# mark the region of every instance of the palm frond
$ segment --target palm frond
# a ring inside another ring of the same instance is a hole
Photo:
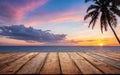
[[[107,14],[103,13],[102,12],[100,20],[101,24],[100,25],[102,34],[103,32],[103,28],[104,28],[106,32],[107,30],[107,28],[108,24],[106,19],[106,15]]]
[[[120,0],[113,0],[117,6],[120,6]]]
[[[99,14],[99,12],[93,12],[95,13],[91,16],[91,20],[88,27],[90,27],[92,24],[92,30],[94,27]]]
[[[93,23],[92,26],[92,30],[94,28],[97,18],[95,18],[92,23]],[[89,25],[89,27],[90,27],[90,26]]]
[[[92,15],[93,17],[94,15],[96,11],[96,10],[89,12],[86,16],[85,14],[84,20],[88,19],[90,16],[92,19]]]
[[[98,1],[97,1],[94,3],[100,6],[102,4]]]
[[[85,0],[85,2],[94,1],[98,1],[96,0]]]
[[[111,7],[110,9],[112,12],[120,17],[120,10],[116,7]]]
[[[115,15],[111,12],[109,10],[109,16],[111,25],[115,27],[117,26],[117,19]]]
[[[96,18],[92,18],[90,22],[88,27],[90,28],[91,24],[94,23],[95,19]]]
[[[93,29],[95,25],[99,15],[99,12],[96,12],[96,14],[94,18],[94,23],[93,21],[92,29]]]
[[[90,5],[92,6],[88,7],[87,12],[88,12],[93,9],[98,10],[99,8],[99,6],[95,5]]]
[[[85,2],[94,1],[92,0],[85,0]]]

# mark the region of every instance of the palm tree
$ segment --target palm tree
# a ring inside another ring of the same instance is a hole
[[[114,3],[118,6],[120,6],[120,0],[109,0],[109,2],[114,2],[112,3],[116,2]],[[85,2],[94,1],[99,1],[97,0],[85,0]]]
[[[84,21],[85,20],[89,18],[91,18],[89,25],[90,28],[92,25],[92,29],[93,29],[98,18],[100,18],[100,24],[102,34],[104,29],[106,32],[109,25],[114,34],[116,38],[120,45],[120,41],[114,29],[113,30],[113,26],[116,27],[117,25],[117,20],[116,16],[120,16],[120,11],[118,7],[119,5],[120,4],[116,5],[115,2],[116,4],[115,0],[91,0],[94,1],[94,5],[93,3],[89,8],[88,6],[87,12],[88,14],[84,17]],[[92,1],[90,0],[85,0],[88,1]]]

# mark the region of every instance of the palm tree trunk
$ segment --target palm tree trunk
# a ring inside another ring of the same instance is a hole
[[[119,44],[120,44],[120,40],[117,35],[110,22],[108,22],[110,27],[114,34]]]

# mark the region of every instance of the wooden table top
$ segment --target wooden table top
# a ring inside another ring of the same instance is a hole
[[[11,52],[9,53],[0,53],[0,74],[120,74],[120,55],[119,53],[111,52]]]

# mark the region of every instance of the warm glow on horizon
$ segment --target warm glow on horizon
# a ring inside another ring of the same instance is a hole
[[[100,30],[100,24],[101,24],[99,19],[98,17],[93,31],[91,27],[89,29],[88,27],[90,20],[91,19],[89,19],[85,21],[84,18],[86,14],[87,16],[87,8],[93,3],[85,3],[85,1],[83,0],[0,0],[0,9],[0,13],[4,13],[5,14],[0,14],[0,46],[120,46],[120,45],[114,36],[114,35],[110,27],[108,25],[108,31],[102,34]],[[120,39],[120,31],[119,33],[120,23],[120,18],[118,18],[118,25],[115,30]],[[6,12],[7,10],[7,14]]]
[[[103,43],[99,43],[99,46],[103,46],[104,44]]]

